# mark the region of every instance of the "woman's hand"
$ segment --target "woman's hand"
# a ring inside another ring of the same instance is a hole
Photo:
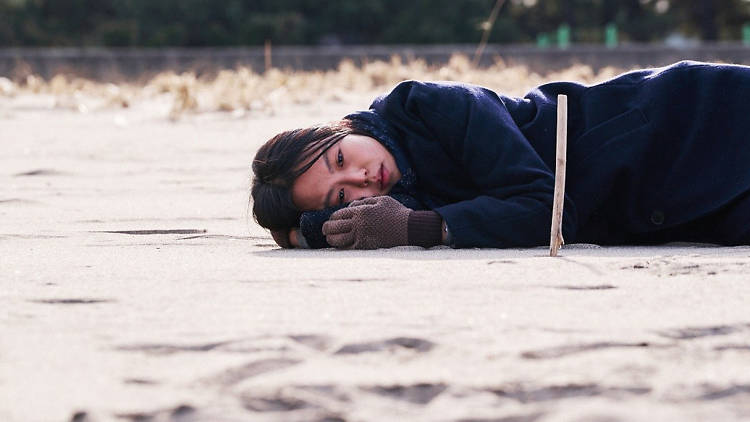
[[[271,234],[274,240],[280,247],[285,248],[291,248],[295,246],[291,241],[291,234],[292,234],[291,230],[271,230]]]
[[[274,240],[280,247],[285,248],[308,248],[307,244],[304,240],[304,238],[301,234],[299,228],[291,228],[287,230],[279,230],[271,231],[272,236]]]
[[[328,221],[324,223],[322,230],[327,242],[333,247],[345,249],[368,249],[387,248],[409,244],[407,231],[409,215],[412,211],[390,196],[377,196],[354,201],[347,207],[333,213]]]
[[[298,231],[300,231],[296,228],[293,228],[289,230],[289,242],[293,248],[299,248],[300,246],[299,242],[298,241]]]

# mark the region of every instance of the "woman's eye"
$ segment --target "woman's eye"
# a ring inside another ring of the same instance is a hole
[[[340,205],[344,203],[345,196],[344,189],[340,189],[340,190],[338,194],[338,198],[339,202]]]
[[[342,153],[339,149],[337,156],[337,163],[339,167],[342,167],[343,165],[344,158]]]

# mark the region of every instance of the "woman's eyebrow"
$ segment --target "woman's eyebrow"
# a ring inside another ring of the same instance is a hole
[[[322,157],[327,168],[330,174],[333,174],[334,172],[328,157],[328,151],[326,151],[323,155]]]

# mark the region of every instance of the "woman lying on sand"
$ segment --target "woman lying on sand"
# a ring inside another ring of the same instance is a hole
[[[563,230],[565,241],[604,244],[651,243],[686,241],[733,245],[750,243],[750,67],[681,61],[669,67],[633,71],[597,85],[587,86],[567,81],[544,84],[521,98],[506,97],[484,88],[465,84],[406,81],[372,103],[370,110],[349,114],[339,122],[281,133],[262,146],[253,160],[252,211],[259,225],[271,230],[275,241],[282,247],[369,249],[403,245],[467,247],[525,247],[545,245],[549,242],[555,166],[556,96],[568,95],[568,148]]]

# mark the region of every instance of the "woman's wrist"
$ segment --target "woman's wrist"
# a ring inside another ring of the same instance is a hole
[[[408,244],[416,246],[429,247],[436,246],[442,244],[442,217],[434,211],[413,211],[409,214],[407,228]]]

